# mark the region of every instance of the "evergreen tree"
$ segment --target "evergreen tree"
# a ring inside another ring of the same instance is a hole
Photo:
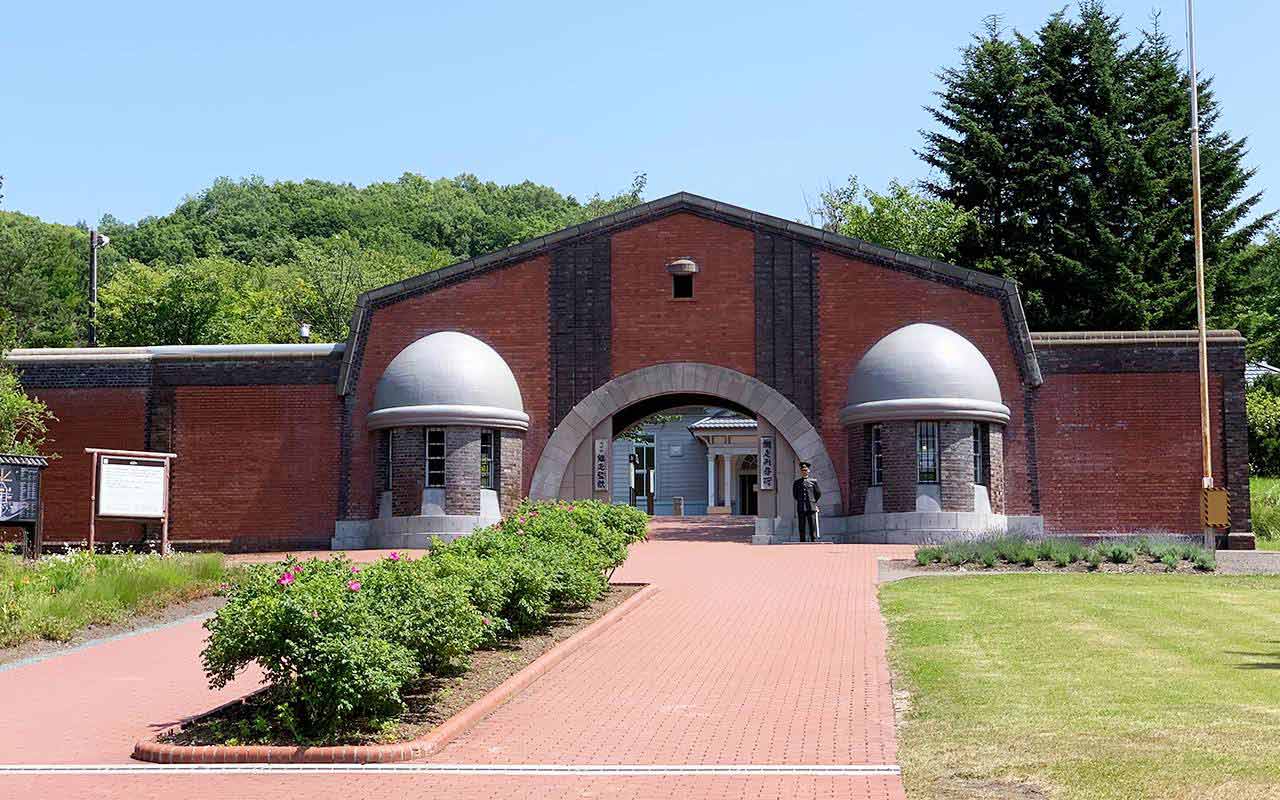
[[[959,260],[1017,279],[1023,288],[1028,317],[1035,328],[1048,329],[1181,327],[1193,324],[1195,316],[1190,206],[1189,101],[1177,54],[1155,22],[1136,46],[1128,46],[1118,17],[1107,13],[1101,2],[1086,1],[1074,19],[1059,11],[1031,36],[1005,36],[994,19],[963,53],[960,67],[942,72],[938,107],[930,110],[942,129],[923,132],[925,143],[919,154],[940,176],[924,186],[932,193],[976,214],[980,225],[959,246]],[[1243,166],[1247,143],[1215,129],[1219,112],[1208,82],[1201,86],[1202,183],[1208,287],[1215,321],[1230,323],[1240,311],[1228,301],[1252,267],[1257,250],[1252,244],[1272,215],[1249,218],[1261,196],[1245,192],[1254,171]]]

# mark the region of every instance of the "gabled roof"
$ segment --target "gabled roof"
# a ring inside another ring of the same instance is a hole
[[[723,409],[711,415],[701,418],[688,426],[689,431],[700,430],[753,430],[758,427],[757,420],[727,409]]]
[[[1000,299],[1016,354],[1020,357],[1024,382],[1034,386],[1042,382],[1016,282],[990,274],[922,257],[685,192],[679,192],[448,266],[369,291],[357,298],[337,390],[345,395],[353,384],[352,364],[359,350],[357,344],[364,331],[372,309],[431,289],[461,281],[484,272],[534,257],[576,240],[606,234],[675,213],[686,212],[738,226],[793,238],[832,252],[939,281]]]

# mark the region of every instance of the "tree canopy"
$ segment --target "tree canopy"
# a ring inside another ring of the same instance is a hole
[[[299,323],[308,322],[315,341],[344,340],[355,299],[362,292],[642,202],[646,178],[640,173],[628,189],[612,197],[593,197],[584,202],[531,182],[503,186],[467,175],[434,181],[408,173],[397,180],[362,187],[314,180],[268,183],[260,178],[220,179],[204,191],[183,201],[172,213],[127,224],[107,215],[99,226],[112,243],[100,251],[99,342],[110,345],[297,342]],[[83,342],[87,318],[86,262],[88,227],[50,224],[22,214],[0,211],[0,263],[13,268],[0,271],[0,320],[9,322],[25,346],[68,346]]]

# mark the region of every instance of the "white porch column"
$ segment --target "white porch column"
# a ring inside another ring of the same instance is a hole
[[[732,514],[732,493],[731,491],[732,455],[727,453],[722,456],[724,465],[723,480],[724,500],[723,504]]]
[[[707,465],[708,469],[707,476],[707,503],[708,509],[716,504],[715,492],[716,488],[715,473],[715,454],[708,450],[707,459]]]

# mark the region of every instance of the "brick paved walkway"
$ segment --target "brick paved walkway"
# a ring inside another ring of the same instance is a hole
[[[615,580],[655,582],[660,592],[429,761],[440,764],[882,765],[895,763],[893,711],[874,584],[876,556],[908,552],[906,548],[835,545],[749,546],[749,529],[706,520],[654,522],[651,541],[637,546]],[[0,710],[0,760],[7,763],[125,763],[133,739],[150,729],[220,702],[204,685],[198,667],[199,623],[188,623],[0,673],[0,696],[19,699]],[[883,776],[461,776],[426,773],[355,774],[0,776],[0,796],[203,797],[258,796],[285,791],[319,797],[425,796],[476,797],[840,797],[903,798],[900,780]],[[159,693],[147,691],[162,676]]]

